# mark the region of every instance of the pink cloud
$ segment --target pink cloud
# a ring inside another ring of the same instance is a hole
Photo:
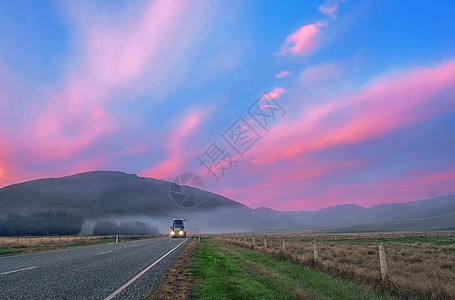
[[[272,206],[277,200],[282,207],[286,201],[292,203],[296,203],[295,194],[304,189],[312,187],[318,179],[331,175],[360,167],[366,162],[361,159],[327,162],[301,158],[296,160],[284,167],[280,164],[272,164],[259,166],[255,166],[253,170],[247,169],[255,174],[266,174],[266,178],[261,178],[255,182],[249,181],[246,186],[234,187],[218,191],[223,195],[240,201],[245,204],[253,207],[257,207],[257,199],[261,197],[268,197]],[[250,174],[242,174],[241,177],[255,177]],[[235,184],[231,182],[231,186]]]
[[[279,78],[284,78],[288,76],[293,72],[289,71],[283,70],[285,71],[281,71],[274,77]]]
[[[192,5],[189,1],[180,1],[176,4],[165,1],[154,1],[144,5],[139,13],[135,15],[134,21],[128,18],[113,20],[104,16],[100,18],[100,12],[93,9],[88,5],[70,5],[70,11],[77,25],[79,35],[76,42],[80,43],[80,56],[73,60],[77,64],[67,66],[66,78],[62,80],[63,84],[58,89],[48,92],[49,96],[41,101],[41,106],[32,106],[29,112],[28,122],[22,123],[16,127],[15,146],[25,153],[27,158],[22,164],[22,168],[31,163],[55,162],[61,159],[70,159],[86,151],[96,142],[108,137],[123,126],[123,121],[110,113],[109,107],[119,93],[131,90],[144,90],[144,84],[152,83],[161,89],[162,81],[169,77],[174,69],[172,65],[178,59],[192,41],[190,33],[198,30],[203,22],[201,18],[187,25],[190,14],[185,11]],[[145,76],[148,81],[144,81]]]
[[[267,99],[276,99],[280,98],[283,93],[287,93],[288,91],[281,87],[277,87],[266,95],[263,95],[267,97]]]
[[[206,110],[193,110],[186,114],[181,122],[177,125],[173,131],[168,134],[168,140],[166,146],[167,154],[166,152],[167,158],[156,166],[149,170],[144,171],[142,175],[156,178],[171,179],[184,171],[183,168],[188,159],[193,155],[188,144],[190,139],[200,127],[203,121],[209,112]]]
[[[402,174],[359,183],[336,185],[326,188],[324,191],[317,195],[307,197],[296,205],[301,208],[312,206],[315,209],[332,205],[336,205],[348,203],[355,203],[360,205],[369,206],[385,203],[396,203],[410,201],[421,200],[448,194],[453,194],[455,191],[455,171],[451,170],[443,170],[431,172],[419,171],[412,171]]]
[[[316,22],[316,23],[303,26],[293,34],[287,37],[283,46],[281,46],[281,50],[278,54],[283,54],[292,53],[296,54],[307,55],[313,51],[316,45],[316,39],[321,30],[324,25],[322,22]]]
[[[331,102],[321,105],[312,107],[304,111],[298,121],[280,123],[273,127],[264,141],[265,147],[251,149],[258,164],[265,164],[285,159],[291,159],[303,153],[312,153],[327,148],[343,144],[353,144],[387,135],[424,120],[443,113],[455,103],[443,102],[436,106],[434,104],[439,94],[455,85],[455,62],[450,62],[435,68],[418,68],[405,73],[386,76],[373,82],[365,88],[350,96],[336,99]]]

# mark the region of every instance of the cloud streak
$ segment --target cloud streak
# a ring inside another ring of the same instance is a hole
[[[284,55],[290,53],[300,55],[307,55],[311,53],[315,49],[316,45],[316,37],[321,33],[321,28],[325,26],[323,22],[318,22],[303,26],[294,33],[286,38],[285,42],[281,47],[280,55]]]
[[[365,88],[350,96],[334,100],[323,105],[307,108],[297,122],[285,122],[273,128],[267,137],[267,144],[266,151],[258,150],[253,155],[259,164],[265,164],[285,159],[290,159],[304,153],[310,153],[343,144],[352,144],[381,137],[443,113],[449,108],[453,109],[454,103],[440,98],[441,93],[455,86],[455,62],[452,61],[434,68],[417,68],[405,73],[385,76],[371,83]]]

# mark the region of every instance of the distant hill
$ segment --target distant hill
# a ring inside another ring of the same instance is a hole
[[[32,213],[51,210],[61,211],[82,216],[89,222],[104,219],[127,220],[139,219],[153,223],[163,231],[167,230],[171,219],[175,217],[186,218],[192,231],[211,232],[280,231],[295,231],[299,230],[324,231],[428,230],[455,229],[455,196],[446,196],[433,199],[404,203],[386,204],[368,208],[352,204],[329,207],[316,211],[281,212],[266,208],[253,209],[222,196],[206,191],[202,202],[194,207],[184,208],[179,206],[170,198],[169,191],[171,183],[166,181],[147,178],[121,172],[107,171],[95,171],[58,178],[40,179],[8,186],[0,189],[0,215],[11,213],[27,215]]]
[[[165,215],[170,212],[177,212],[184,209],[175,203],[169,196],[170,182],[141,177],[133,174],[111,171],[94,171],[58,178],[52,178],[40,179],[12,185],[0,189],[0,205],[3,213],[20,213],[25,214],[45,210],[60,210],[70,213],[81,215],[88,218],[96,218],[114,215]],[[196,209],[202,211],[218,208],[248,208],[244,205],[214,193],[206,192],[204,196],[205,198]]]

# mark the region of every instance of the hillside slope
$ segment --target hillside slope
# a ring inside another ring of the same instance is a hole
[[[171,182],[147,178],[121,172],[107,171],[94,171],[58,178],[40,179],[8,186],[0,189],[0,216],[11,213],[26,215],[34,212],[49,211],[61,211],[82,216],[87,220],[113,219],[118,220],[129,220],[138,219],[155,223],[163,231],[168,229],[170,218],[182,217],[187,219],[193,231],[212,232],[283,231],[309,230],[314,231],[364,231],[387,230],[432,230],[455,229],[455,196],[445,196],[432,199],[402,203],[385,204],[367,208],[352,204],[334,206],[315,211],[300,211],[286,212],[263,208],[252,209],[228,198],[206,191],[202,202],[196,206],[187,208],[177,205],[171,198],[169,192]]]

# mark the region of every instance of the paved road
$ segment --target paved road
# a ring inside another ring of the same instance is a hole
[[[178,256],[184,245],[189,239],[156,238],[144,240],[120,243],[81,247],[70,249],[4,257],[0,257],[0,299],[140,299],[149,294],[158,284],[172,263]]]

